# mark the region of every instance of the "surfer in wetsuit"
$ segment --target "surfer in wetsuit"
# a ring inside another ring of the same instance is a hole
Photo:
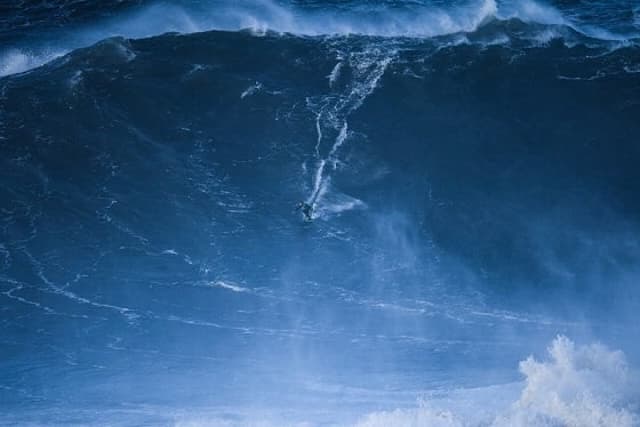
[[[312,221],[313,217],[312,219],[313,208],[310,204],[303,201],[301,201],[297,206],[297,210],[301,210],[302,213],[304,217],[305,221]]]

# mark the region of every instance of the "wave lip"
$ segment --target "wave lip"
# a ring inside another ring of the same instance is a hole
[[[223,9],[222,18],[215,19],[210,23],[221,29],[234,29],[247,28],[262,32],[269,30],[274,32],[313,36],[332,35],[360,35],[390,37],[430,37],[452,33],[473,31],[484,22],[496,15],[498,8],[495,0],[482,0],[468,7],[453,7],[449,9],[420,7],[390,10],[373,6],[364,9],[352,10],[315,11],[311,12],[286,8],[269,1],[261,1],[257,9],[248,8],[243,10],[242,6]]]
[[[12,49],[0,54],[0,77],[21,73],[40,66],[64,55],[68,52],[66,51],[56,51],[46,50],[37,54],[31,53],[25,50],[16,49]]]
[[[531,0],[522,0],[498,2],[494,0],[470,0],[444,7],[415,2],[399,3],[392,6],[385,2],[381,4],[349,2],[340,7],[331,4],[313,8],[301,6],[296,3],[283,3],[270,0],[218,0],[207,2],[197,9],[171,4],[156,4],[111,23],[103,32],[135,38],[161,34],[167,32],[191,33],[213,30],[224,30],[235,31],[243,29],[250,29],[258,33],[269,31],[311,36],[342,35],[361,35],[387,37],[431,37],[461,32],[472,32],[491,19],[506,20],[516,18],[524,22],[548,25],[566,25],[586,35],[618,40],[626,37],[591,26],[583,28],[564,16],[561,11],[551,6]]]
[[[216,0],[193,6],[159,3],[130,13],[82,27],[61,29],[58,33],[53,33],[40,42],[31,42],[29,46],[5,48],[4,52],[0,51],[0,77],[23,72],[44,64],[59,56],[81,47],[89,46],[101,40],[116,36],[127,38],[146,38],[170,32],[186,34],[213,30],[236,31],[249,29],[256,34],[263,34],[267,32],[286,33],[303,36],[345,36],[356,35],[392,38],[429,38],[459,33],[472,33],[492,21],[507,21],[515,19],[530,24],[546,25],[567,27],[588,37],[608,41],[630,41],[638,35],[615,34],[605,29],[575,24],[558,10],[550,6],[530,0],[498,3],[494,0],[475,0],[446,8],[413,3],[403,4],[391,8],[386,2],[381,5],[367,3],[359,6],[350,3],[343,7],[304,8],[299,5],[277,3],[271,0]]]

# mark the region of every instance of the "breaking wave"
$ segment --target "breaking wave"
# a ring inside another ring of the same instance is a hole
[[[637,372],[631,370],[622,352],[609,349],[601,344],[577,345],[566,336],[559,336],[551,343],[546,359],[538,360],[532,356],[520,363],[520,372],[524,377],[524,382],[476,389],[456,390],[442,392],[436,397],[421,397],[416,408],[400,409],[370,413],[362,417],[354,423],[336,423],[335,425],[358,427],[601,427],[631,427],[639,425],[638,404],[640,397]],[[265,419],[261,421],[249,420],[238,421],[218,419],[213,415],[208,417],[188,417],[176,420],[175,427],[234,427],[243,425],[268,426],[316,426],[313,422],[290,422]]]
[[[310,36],[339,36],[358,35],[394,38],[425,38],[458,33],[472,33],[491,20],[507,21],[515,19],[532,24],[567,27],[586,36],[602,40],[625,41],[639,36],[635,33],[621,34],[593,26],[582,26],[563,16],[556,8],[531,0],[498,3],[494,0],[478,0],[442,7],[411,2],[397,7],[390,7],[386,4],[365,3],[354,7],[305,8],[300,5],[277,3],[272,0],[252,0],[230,1],[225,0],[207,2],[193,6],[161,3],[151,5],[115,18],[106,19],[99,23],[78,25],[72,33],[48,34],[46,40],[29,42],[29,46],[12,46],[0,53],[0,77],[29,70],[75,49],[87,46],[109,37],[144,38],[169,32],[190,33],[216,30],[233,31],[248,29],[259,35],[268,31]]]
[[[284,426],[622,426],[638,426],[637,365],[639,245],[638,162],[640,45],[619,27],[607,26],[601,38],[579,16],[541,2],[425,2],[297,0],[293,2],[146,3],[113,15],[40,30],[4,45],[0,86],[0,400],[0,424]],[[552,340],[547,356],[536,353]]]
[[[423,400],[419,409],[399,410],[370,414],[357,423],[356,427],[462,427],[481,426],[504,427],[510,426],[535,427],[602,427],[609,426],[630,427],[638,425],[638,376],[630,372],[624,354],[619,351],[613,351],[600,344],[578,346],[566,337],[558,336],[549,347],[547,360],[538,361],[532,356],[520,363],[520,372],[526,377],[520,397],[499,413],[490,414],[497,408],[486,409],[473,415],[460,415],[455,407],[456,402],[448,403],[442,409],[437,401]],[[501,393],[500,387],[492,389],[471,391],[465,397],[473,403],[474,395],[487,393],[492,394]],[[505,399],[495,398],[498,402]]]

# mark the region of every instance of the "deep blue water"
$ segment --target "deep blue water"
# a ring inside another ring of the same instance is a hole
[[[0,425],[224,426],[640,426],[638,322],[640,250],[640,5],[627,1],[289,1],[24,1],[0,8]],[[295,207],[302,201],[312,206],[310,222]]]

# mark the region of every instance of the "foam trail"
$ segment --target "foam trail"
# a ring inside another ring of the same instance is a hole
[[[348,123],[345,119],[342,126],[334,144],[331,149],[329,155],[329,159],[331,159],[334,169],[338,168],[337,167],[338,160],[336,157],[337,152],[342,145],[343,145],[347,138],[348,132]]]
[[[262,85],[260,82],[256,82],[256,83],[249,87],[244,91],[241,93],[240,98],[243,99],[252,95],[258,92],[262,89]]]
[[[340,148],[347,138],[348,123],[344,121],[339,133],[327,157],[318,161],[318,166],[314,178],[313,190],[311,196],[307,199],[307,203],[313,206],[318,202],[324,192],[328,188],[325,184],[325,169],[327,162],[331,162],[334,171],[337,168],[338,160],[336,156],[339,148]],[[321,126],[317,120],[316,128],[318,133],[318,138],[316,148],[316,156],[321,155],[319,150],[322,139]]]
[[[307,199],[307,203],[312,206],[316,204],[318,197],[320,193],[323,182],[323,178],[324,170],[326,163],[326,159],[322,159],[318,161],[318,166],[315,173],[314,178],[313,190],[311,196]]]
[[[331,72],[327,77],[329,80],[329,85],[332,89],[340,76],[341,69],[343,65],[343,63],[342,62],[338,62],[334,67]]]
[[[316,129],[317,137],[315,149],[317,159],[318,158],[320,158],[320,148],[322,141],[323,137],[322,126],[322,121],[323,109],[321,109],[317,115],[316,118]]]
[[[210,284],[210,286],[217,287],[229,290],[235,292],[240,293],[249,292],[249,289],[227,281],[218,280]]]
[[[336,170],[340,161],[338,156],[340,148],[345,144],[349,135],[348,116],[360,107],[364,101],[376,88],[380,79],[393,58],[393,52],[388,52],[383,49],[352,53],[349,57],[349,65],[354,71],[353,81],[347,85],[346,94],[336,97],[331,96],[321,102],[322,106],[316,116],[315,124],[317,135],[315,150],[317,165],[313,180],[313,190],[305,202],[316,209],[329,189],[329,183],[330,177],[326,170],[327,163],[331,164],[333,170]],[[324,137],[323,128],[333,129],[337,134],[326,157],[321,157],[321,148]],[[319,210],[328,213],[337,213],[345,210],[364,205],[360,200],[341,202],[334,208],[324,207]],[[342,62],[338,62],[329,76],[329,84],[332,85],[340,69]]]

